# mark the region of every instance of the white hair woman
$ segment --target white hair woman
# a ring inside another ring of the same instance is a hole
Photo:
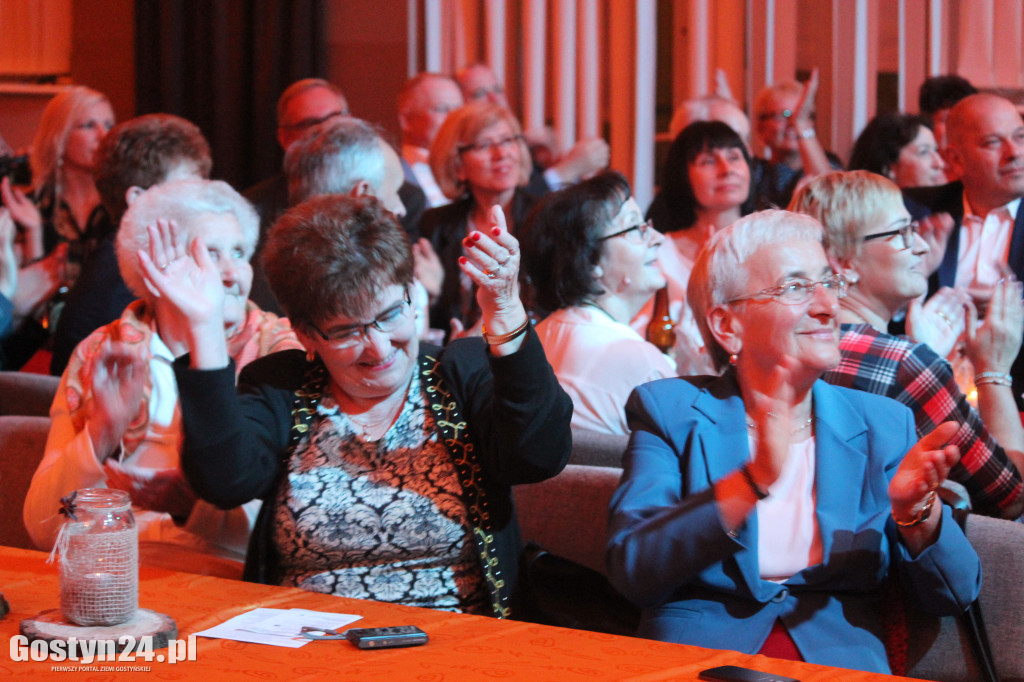
[[[143,562],[239,576],[250,529],[259,505],[223,511],[195,499],[180,470],[181,422],[177,388],[169,365],[187,350],[187,329],[166,313],[166,302],[145,285],[136,253],[147,247],[158,227],[173,224],[186,234],[204,239],[209,259],[215,264],[223,290],[223,336],[238,367],[276,350],[300,347],[288,323],[246,301],[253,274],[249,262],[257,239],[258,219],[250,204],[223,181],[182,180],[155,186],[138,197],[126,212],[116,239],[121,277],[140,299],[127,307],[120,319],[98,330],[78,345],[65,371],[50,413],[53,423],[43,459],[36,472],[25,502],[24,519],[33,541],[41,548],[52,547],[61,523],[55,513],[63,496],[84,487],[115,487],[129,490],[135,507]],[[170,277],[180,272],[186,264],[181,259],[159,264]]]
[[[945,444],[957,426],[947,423],[917,442],[911,412],[886,398],[825,384],[819,377],[838,363],[838,301],[844,293],[845,279],[834,273],[823,250],[821,226],[811,218],[782,211],[766,211],[749,215],[714,235],[698,257],[688,288],[689,300],[721,375],[661,380],[637,388],[626,407],[631,433],[621,484],[612,498],[607,561],[612,584],[643,608],[639,636],[712,648],[723,648],[878,672],[889,672],[883,641],[879,590],[892,562],[906,590],[928,611],[951,615],[963,612],[980,590],[980,561],[948,510],[936,501],[935,491],[957,458],[957,448]]]
[[[930,249],[911,222],[898,187],[890,180],[865,170],[827,174],[811,181],[796,194],[790,208],[818,219],[826,230],[829,257],[835,268],[849,280],[848,295],[840,301],[840,365],[824,375],[827,382],[890,397],[912,409],[919,438],[948,420],[961,425],[949,442],[959,448],[963,459],[950,471],[950,478],[965,487],[976,512],[1013,519],[1020,515],[1024,488],[1019,470],[1024,464],[1024,432],[1012,393],[1009,371],[1021,345],[1024,321],[1020,284],[1011,277],[997,285],[987,316],[980,327],[970,297],[951,290],[939,291],[927,307],[937,330],[952,331],[954,341],[966,327],[966,353],[977,373],[978,415],[957,385],[951,365],[933,349],[934,343],[916,343],[911,337],[888,334],[888,325],[896,313],[911,305],[912,336],[929,319],[915,302],[927,289],[926,257]]]

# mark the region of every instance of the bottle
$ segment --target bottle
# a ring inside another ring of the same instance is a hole
[[[657,347],[664,353],[668,353],[674,345],[674,324],[669,309],[668,290],[667,285],[657,291],[655,295],[652,315],[646,329],[646,336],[648,341]]]
[[[112,626],[131,620],[138,609],[138,535],[128,492],[99,488],[79,489],[62,500],[65,519],[57,544],[60,554],[60,603],[65,620],[81,626]]]

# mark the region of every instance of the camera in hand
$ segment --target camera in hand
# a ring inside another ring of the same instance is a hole
[[[19,185],[29,185],[32,181],[32,174],[28,155],[11,156],[11,155],[0,156],[0,177],[9,177],[12,184]]]

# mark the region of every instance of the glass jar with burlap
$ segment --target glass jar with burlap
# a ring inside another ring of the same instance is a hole
[[[63,500],[62,512],[66,517],[57,542],[60,555],[60,601],[65,620],[81,626],[108,626],[123,623],[131,619],[138,609],[138,535],[128,493],[120,490],[90,488],[77,490]]]

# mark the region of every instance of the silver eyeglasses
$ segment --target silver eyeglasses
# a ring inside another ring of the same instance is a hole
[[[865,242],[877,239],[886,239],[898,235],[901,237],[904,250],[912,247],[914,243],[914,236],[918,233],[919,225],[919,221],[913,221],[902,224],[896,229],[869,235],[862,237],[861,241]]]
[[[767,288],[751,294],[731,299],[726,303],[731,303],[759,299],[772,299],[785,305],[800,305],[806,303],[811,299],[816,288],[820,286],[828,293],[838,299],[846,295],[847,280],[842,274],[834,274],[819,281],[812,281],[805,279],[795,279],[787,281],[778,286]]]
[[[317,326],[310,324],[311,328],[325,341],[329,342],[335,348],[339,350],[346,350],[357,346],[364,342],[368,335],[370,326],[383,333],[389,333],[396,330],[407,320],[411,305],[411,299],[408,288],[406,286],[403,300],[385,310],[370,322],[352,325],[336,329],[327,334],[320,330]]]

